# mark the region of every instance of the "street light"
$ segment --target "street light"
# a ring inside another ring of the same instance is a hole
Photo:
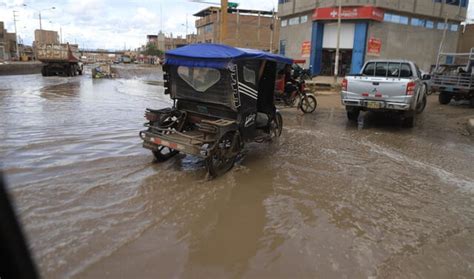
[[[27,5],[28,4],[23,4],[23,6],[28,7],[38,12],[39,14],[39,18],[40,30],[42,30],[41,13],[43,11],[49,10],[53,10],[56,9],[54,6],[49,8],[43,9],[36,9],[32,7]]]

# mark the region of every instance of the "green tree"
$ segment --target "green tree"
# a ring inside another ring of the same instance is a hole
[[[156,45],[150,42],[146,45],[144,52],[143,50],[142,54],[146,55],[157,56],[161,56],[163,55],[163,51],[159,50]]]

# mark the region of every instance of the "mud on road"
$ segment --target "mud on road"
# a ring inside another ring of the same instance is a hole
[[[144,107],[159,108],[172,105],[159,83],[160,73],[154,69],[150,74],[138,75],[134,79],[92,80],[88,75],[74,78],[30,76],[0,77],[0,155],[10,188],[36,260],[44,277],[109,278],[123,277],[264,278],[365,278],[372,276],[383,278],[449,278],[474,276],[474,139],[466,134],[464,120],[473,116],[473,110],[462,104],[439,106],[434,95],[430,97],[427,111],[419,118],[416,129],[404,129],[396,119],[367,114],[359,124],[348,123],[337,95],[318,95],[319,108],[313,115],[303,115],[295,109],[283,108],[284,130],[281,140],[271,144],[249,144],[233,170],[220,178],[206,180],[204,164],[197,158],[181,155],[161,164],[154,163],[150,152],[142,148],[137,132],[142,128]]]

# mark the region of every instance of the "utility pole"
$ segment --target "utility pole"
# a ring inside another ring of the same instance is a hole
[[[444,27],[442,39],[441,39],[439,47],[437,60],[436,63],[436,70],[438,69],[440,62],[440,56],[443,50],[445,40],[448,27],[448,13],[449,12],[445,11],[446,6],[444,6],[443,9],[443,10],[445,13]],[[448,4],[448,0],[444,0],[444,5],[447,5]],[[452,2],[451,0],[450,3]]]
[[[185,37],[186,43],[190,43],[188,41],[188,15],[186,12],[186,33]]]
[[[220,43],[222,44],[224,43],[227,36],[227,14],[228,4],[228,0],[221,0],[221,19],[220,24],[221,22],[220,31]]]
[[[39,10],[34,8],[29,5],[25,4],[23,4],[24,7],[28,7],[36,11],[37,11],[39,16],[38,15],[39,20],[40,30],[42,30],[41,12],[42,11],[50,10],[54,10],[57,8],[53,6],[53,7],[48,8]]]
[[[236,27],[236,46],[239,47],[240,45],[240,11],[241,10],[237,9],[236,22],[237,26]]]
[[[17,27],[16,23],[17,21],[16,19],[17,15],[17,11],[14,10],[13,12],[13,16],[14,24],[15,33],[16,39],[15,37],[16,51],[16,55],[18,59],[20,58],[18,46],[18,38]]]
[[[257,41],[260,42],[260,33],[261,23],[260,10],[258,13],[258,20],[257,35]]]
[[[41,11],[39,11],[39,18],[40,30],[42,30],[42,24],[41,15]]]
[[[338,83],[337,82],[337,78],[339,73],[339,62],[340,42],[341,25],[342,7],[342,0],[339,0],[338,3],[338,15],[337,32],[336,51],[335,56],[335,60],[334,79],[334,84]]]

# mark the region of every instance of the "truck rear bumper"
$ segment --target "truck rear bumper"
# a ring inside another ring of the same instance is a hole
[[[346,106],[350,106],[363,108],[369,110],[391,110],[406,111],[410,110],[410,104],[406,103],[393,102],[389,102],[376,100],[353,99],[344,98],[342,100],[342,104]]]
[[[193,144],[189,138],[178,136],[180,135],[174,134],[167,135],[165,134],[158,134],[152,133],[148,131],[142,131],[138,134],[143,141],[143,147],[147,149],[153,150],[157,150],[159,147],[163,146],[188,154],[204,158],[208,156],[207,150],[202,148],[202,143],[195,143]]]

